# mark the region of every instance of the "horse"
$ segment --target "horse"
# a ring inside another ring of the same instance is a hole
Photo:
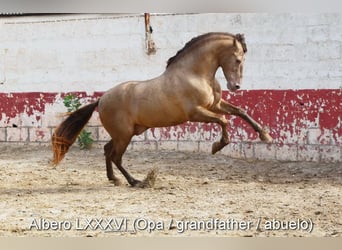
[[[93,112],[97,108],[102,125],[112,138],[104,147],[107,177],[111,181],[116,185],[120,184],[119,179],[113,173],[112,161],[115,164],[131,186],[139,186],[142,182],[128,173],[122,165],[122,158],[133,136],[141,134],[149,128],[174,126],[189,121],[193,122],[218,123],[222,129],[222,134],[220,140],[213,143],[211,153],[214,154],[219,151],[229,143],[229,138],[227,130],[228,122],[225,116],[230,115],[238,116],[250,124],[255,131],[259,133],[259,138],[268,143],[272,141],[272,137],[253,119],[242,109],[233,105],[222,99],[222,91],[219,83],[214,75],[220,66],[227,81],[227,88],[233,92],[240,89],[243,75],[243,65],[247,48],[244,35],[221,32],[211,32],[196,37],[191,40],[172,57],[168,59],[165,71],[160,75],[152,79],[143,81],[129,81],[121,83],[110,89],[94,102],[85,106],[70,114],[55,130],[52,136],[53,164],[57,165],[63,158],[66,153],[90,118]]]

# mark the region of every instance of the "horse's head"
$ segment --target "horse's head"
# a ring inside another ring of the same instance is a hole
[[[243,71],[244,56],[247,51],[247,48],[243,34],[238,34],[234,36],[233,47],[232,45],[229,49],[224,51],[221,56],[219,63],[224,73],[225,77],[227,81],[227,88],[232,91],[236,91],[240,88],[242,79]]]

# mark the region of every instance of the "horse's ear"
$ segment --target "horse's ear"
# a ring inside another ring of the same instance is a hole
[[[247,46],[245,42],[245,39],[244,34],[239,34],[239,33],[235,35],[234,40],[234,46],[236,46],[236,42],[239,41],[241,44],[243,48],[244,53],[248,52],[247,51]]]

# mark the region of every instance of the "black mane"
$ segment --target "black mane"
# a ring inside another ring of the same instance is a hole
[[[221,32],[210,32],[212,33],[207,33],[193,38],[188,42],[186,43],[184,47],[177,52],[176,55],[173,56],[168,59],[166,69],[180,57],[183,55],[186,50],[203,40],[205,40],[212,37],[212,36],[223,35],[230,36],[238,40],[241,44],[243,48],[244,52],[247,52],[247,47],[245,42],[244,35],[242,34],[233,35],[233,34]]]

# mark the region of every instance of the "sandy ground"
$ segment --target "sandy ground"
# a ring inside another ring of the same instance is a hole
[[[57,169],[48,164],[52,154],[50,147],[8,145],[0,145],[0,236],[90,236],[161,236],[165,235],[178,236],[192,235],[199,236],[342,236],[342,164],[333,164],[251,161],[232,159],[220,154],[213,156],[208,153],[196,153],[167,151],[155,152],[127,152],[124,158],[124,166],[136,178],[143,179],[150,169],[158,169],[158,174],[154,188],[132,188],[127,185],[122,175],[115,170],[124,185],[114,186],[106,177],[102,149],[94,148],[89,151],[82,151],[74,146]]]

